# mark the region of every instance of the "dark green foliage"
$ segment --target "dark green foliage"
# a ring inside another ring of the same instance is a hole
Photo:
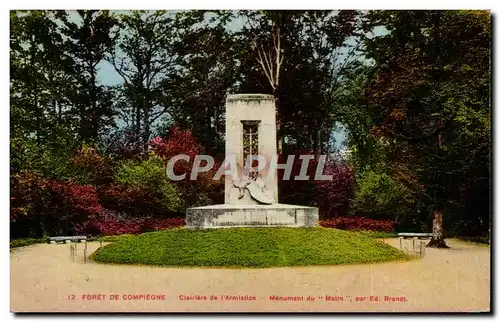
[[[491,36],[490,13],[485,11],[372,11],[366,17],[366,30],[371,30],[375,27],[386,29],[384,33],[364,40],[364,52],[373,63],[372,72],[363,95],[358,98],[359,105],[344,112],[352,120],[346,124],[356,131],[356,119],[366,123],[368,130],[364,139],[360,137],[354,143],[355,164],[362,172],[371,169],[388,175],[411,190],[416,199],[420,214],[428,217],[435,212],[443,213],[446,230],[461,234],[480,234],[489,230],[490,153],[490,62]]]
[[[149,11],[141,10],[135,10],[127,13],[117,15],[119,26],[116,38],[108,53],[107,60],[114,66],[116,71],[121,77],[123,82],[118,87],[119,94],[118,105],[120,112],[121,120],[139,136],[143,151],[146,150],[151,135],[153,124],[156,120],[162,120],[166,114],[172,111],[172,99],[164,83],[176,74],[175,60],[177,55],[173,50],[173,44],[176,30],[173,25],[173,13],[162,10]]]
[[[47,240],[43,238],[23,238],[19,239],[15,239],[10,241],[10,247],[11,249],[14,248],[32,245],[34,244],[45,243],[47,242]]]
[[[158,208],[162,209],[166,212],[174,212],[178,210],[182,207],[182,201],[180,197],[180,193],[176,187],[168,179],[165,174],[165,163],[158,157],[152,155],[146,160],[138,162],[131,161],[123,162],[117,167],[114,180],[117,186],[136,191],[145,191],[140,195],[147,195],[153,200],[153,204],[158,204]]]
[[[68,113],[78,120],[78,131],[79,139],[84,142],[97,142],[115,122],[114,118],[116,114],[113,104],[114,94],[110,88],[101,84],[98,78],[98,67],[104,60],[107,53],[114,45],[113,33],[118,21],[106,10],[77,10],[79,22],[75,22],[75,16],[72,20],[67,14],[62,13],[58,14],[63,23],[63,34],[68,37],[67,54],[74,61],[73,70],[75,82],[70,98],[74,104],[73,108]]]
[[[399,222],[403,217],[414,212],[415,200],[412,191],[404,185],[385,173],[379,173],[369,170],[357,176],[357,181],[358,187],[355,198],[353,201],[353,212],[358,215],[364,216],[369,215],[373,218],[382,219],[392,219]]]
[[[201,230],[176,229],[143,234],[134,237],[120,238],[117,242],[102,248],[92,255],[93,260],[104,263],[129,264],[139,264],[180,267],[185,266],[220,267],[269,267],[292,266],[329,265],[364,263],[407,259],[406,255],[394,248],[376,241],[362,233],[347,232],[334,229],[314,228],[227,228],[229,229]]]
[[[461,237],[460,239],[465,241],[477,244],[487,245],[491,245],[491,241],[489,236],[478,236],[476,237]]]

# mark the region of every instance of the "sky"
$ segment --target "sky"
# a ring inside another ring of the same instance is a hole
[[[113,66],[107,61],[102,61],[98,66],[98,78],[101,83],[109,86],[122,84],[123,80],[121,76],[117,73]],[[334,143],[333,148],[341,150],[345,149],[346,137],[347,135],[345,129],[337,124],[336,128],[333,132]],[[234,19],[231,23],[230,21],[228,28],[234,31],[242,28],[243,22],[241,19]],[[76,12],[71,16],[75,17],[72,19],[78,20]],[[119,13],[124,13],[123,11]]]

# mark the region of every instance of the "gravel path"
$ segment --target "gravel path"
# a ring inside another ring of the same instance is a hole
[[[11,252],[11,312],[160,312],[257,311],[261,312],[312,311],[320,312],[337,311],[411,311],[429,312],[446,311],[490,311],[490,248],[450,239],[446,241],[451,249],[427,249],[424,258],[403,262],[357,265],[293,268],[233,269],[170,268],[139,266],[120,266],[83,262],[83,244],[78,244],[76,261],[72,261],[70,254],[70,245],[64,244],[51,245],[41,244],[16,249]],[[100,245],[96,241],[87,244],[89,253]],[[397,239],[386,240],[389,244],[399,247]]]

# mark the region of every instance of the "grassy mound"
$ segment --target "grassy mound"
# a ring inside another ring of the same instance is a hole
[[[335,229],[317,228],[233,228],[210,230],[190,230],[182,228],[148,233],[121,239],[114,243],[98,249],[91,257],[95,261],[103,263],[138,264],[179,267],[266,267],[328,265],[364,263],[406,259],[406,255],[398,250],[361,233],[343,231]]]

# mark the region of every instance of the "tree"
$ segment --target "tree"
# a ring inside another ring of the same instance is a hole
[[[443,214],[456,206],[462,209],[461,196],[472,181],[489,176],[489,146],[490,94],[489,90],[490,68],[490,17],[488,12],[464,11],[382,11],[369,14],[369,27],[383,26],[390,32],[385,35],[365,40],[367,56],[377,63],[376,75],[366,92],[366,100],[370,102],[370,114],[373,135],[382,143],[395,149],[391,160],[391,172],[400,180],[413,189],[420,192],[420,197],[433,214],[433,237],[428,246],[446,247],[443,235]],[[473,166],[475,162],[482,167],[479,176]],[[469,176],[473,171],[477,173],[473,177]]]
[[[97,142],[107,128],[114,125],[113,94],[109,88],[101,84],[98,79],[98,67],[104,60],[106,54],[114,45],[113,30],[118,21],[106,10],[78,10],[78,19],[63,12],[58,14],[63,24],[63,34],[69,38],[68,55],[74,60],[74,74],[76,85],[72,97],[73,106],[71,113],[78,118],[78,131],[80,140]]]
[[[150,139],[152,125],[158,120],[169,112],[171,105],[164,92],[163,81],[176,71],[175,57],[172,51],[172,45],[174,38],[173,18],[172,14],[162,10],[152,11],[136,10],[129,13],[118,15],[120,30],[117,37],[116,47],[110,50],[107,59],[114,67],[123,80],[122,91],[123,97],[120,115],[127,125],[133,127],[136,133],[140,133],[145,150]]]
[[[46,73],[48,68],[47,61],[52,59],[49,54],[52,49],[57,48],[56,42],[61,38],[55,37],[56,24],[50,20],[47,12],[39,11],[11,11],[10,55],[11,65],[11,99],[13,107],[11,114],[13,124],[12,129],[13,135],[26,137],[33,134],[39,144],[47,135],[45,130],[46,121],[45,110],[50,100],[49,95],[43,95],[44,89],[48,88]]]
[[[281,155],[283,148],[283,138],[281,132],[281,110],[279,90],[280,90],[280,74],[282,70],[283,60],[285,56],[282,41],[281,26],[287,14],[278,12],[259,13],[257,12],[246,11],[244,14],[248,25],[247,30],[251,32],[250,38],[252,42],[252,48],[256,54],[256,59],[259,65],[261,71],[265,76],[271,87],[275,102],[277,139],[277,152]],[[265,20],[260,22],[260,26],[256,28],[252,24],[252,20],[257,20],[260,18]],[[257,28],[266,32],[265,34],[254,34]]]
[[[193,11],[177,13],[175,17],[176,40],[174,48],[178,70],[163,81],[172,105],[168,115],[180,126],[192,130],[208,150],[222,151],[224,99],[227,92],[267,92],[275,96],[278,134],[278,145],[290,153],[295,149],[311,148],[318,154],[327,149],[334,122],[334,95],[327,96],[327,88],[336,88],[335,93],[345,78],[345,71],[351,67],[354,51],[349,41],[356,34],[358,27],[358,13],[350,11],[333,12],[329,11]]]
[[[263,74],[275,98],[277,121],[278,152],[282,152],[284,141],[294,142],[302,148],[311,148],[317,156],[327,147],[335,120],[331,117],[335,104],[335,94],[344,77],[345,72],[351,65],[357,46],[350,44],[356,35],[358,27],[358,11],[309,11],[281,11],[247,12],[242,13],[245,23],[244,27],[239,35],[242,39],[241,43],[253,43],[251,51],[246,53],[256,63],[254,67],[247,59],[247,74],[251,75],[245,80],[254,82],[255,76],[251,76],[256,68]]]
[[[225,103],[226,94],[234,88],[238,78],[239,54],[238,56],[239,46],[226,26],[232,18],[232,14],[227,12],[195,11],[188,11],[175,14],[175,27],[178,33],[174,46],[179,69],[177,73],[164,81],[165,92],[172,98],[172,110],[170,114],[172,122],[184,129],[188,129],[197,137],[208,152],[219,154],[223,153],[224,147],[224,125]],[[167,124],[166,128],[170,128],[171,124]]]
[[[70,96],[74,86],[73,69],[74,61],[66,53],[67,42],[61,35],[55,16],[58,12],[30,10],[32,11],[11,11],[10,46],[10,67],[11,137],[11,172],[18,172],[24,170],[35,170],[46,164],[42,159],[50,154],[63,156],[65,151],[73,146],[75,141],[72,131],[72,121],[65,112],[72,107]]]

